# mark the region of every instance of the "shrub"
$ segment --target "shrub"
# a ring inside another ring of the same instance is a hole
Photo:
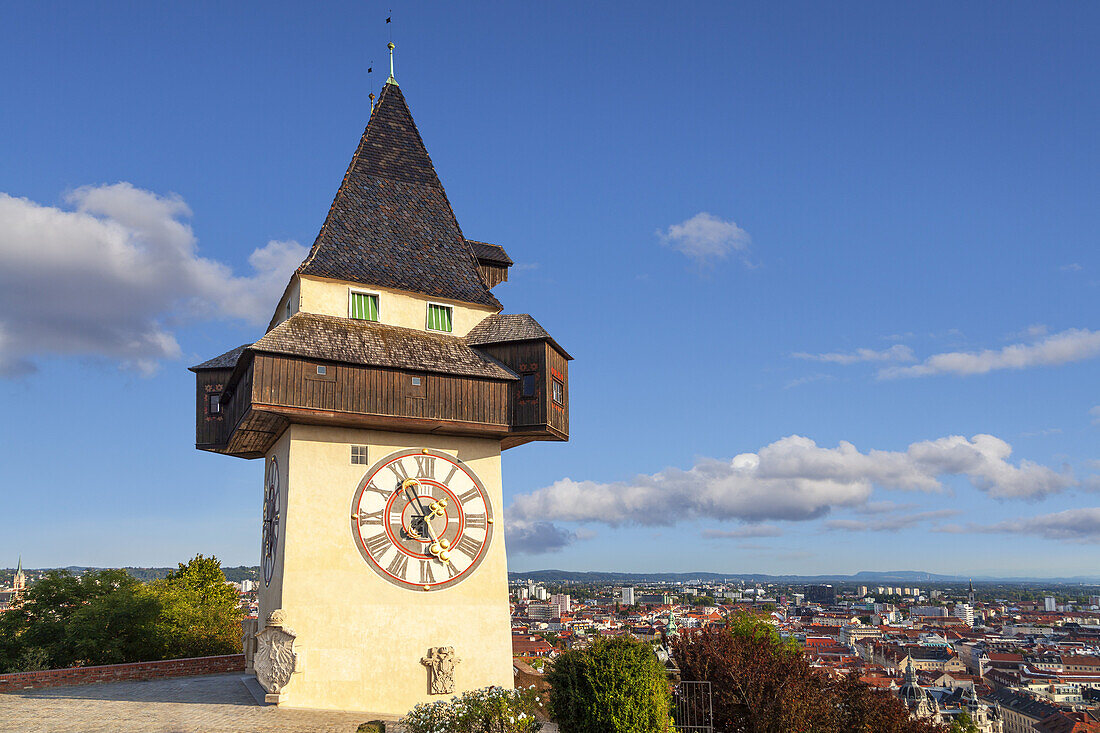
[[[446,701],[418,704],[401,721],[409,733],[536,733],[542,726],[535,717],[535,711],[542,698],[533,688],[510,690],[499,687],[489,687],[467,692]]]
[[[937,733],[942,728],[910,717],[908,711],[894,695],[871,689],[854,675],[833,682],[812,667],[799,646],[781,638],[774,627],[758,619],[741,617],[732,620],[726,627],[714,626],[687,632],[674,644],[673,652],[683,679],[711,681],[715,728],[732,733],[836,733]]]
[[[670,690],[665,670],[648,644],[624,638],[595,641],[589,648],[567,651],[555,660],[547,676],[551,689],[550,712],[563,733],[663,733],[670,730]]]

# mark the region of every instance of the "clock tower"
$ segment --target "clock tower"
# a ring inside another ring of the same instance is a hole
[[[402,714],[419,702],[489,685],[513,685],[500,452],[534,440],[568,440],[568,353],[528,314],[505,314],[491,289],[507,279],[512,261],[501,246],[467,239],[460,228],[401,91],[392,76],[383,89],[318,236],[305,260],[293,273],[263,337],[196,366],[196,448],[263,462],[260,611],[245,652],[271,702],[296,707],[331,708]]]

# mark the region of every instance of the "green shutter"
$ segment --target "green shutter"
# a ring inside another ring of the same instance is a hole
[[[378,321],[378,300],[377,296],[370,294],[353,292],[351,304],[351,318],[370,321]]]
[[[450,307],[431,304],[428,305],[428,329],[446,332],[452,332],[452,312]]]

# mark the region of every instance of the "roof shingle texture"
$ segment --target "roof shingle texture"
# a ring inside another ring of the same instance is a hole
[[[473,328],[465,338],[470,345],[489,344],[526,340],[551,339],[547,331],[529,314],[495,314],[486,317]]]
[[[493,358],[471,348],[463,338],[378,323],[303,312],[299,312],[270,331],[250,348],[254,351],[277,353],[338,362],[508,380],[519,379],[515,373]]]
[[[251,344],[245,344],[202,363],[188,368],[193,371],[212,369],[231,369],[235,367],[240,357]]]
[[[482,282],[471,246],[466,242],[400,89],[394,84],[385,85],[319,235],[298,273],[419,293],[430,296],[500,308],[500,304]]]
[[[477,260],[509,266],[515,264],[505,252],[504,248],[498,245],[472,240],[467,240]]]

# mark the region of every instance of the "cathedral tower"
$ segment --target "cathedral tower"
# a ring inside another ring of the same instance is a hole
[[[501,246],[465,239],[401,91],[392,77],[383,89],[318,236],[304,262],[293,272],[264,337],[196,366],[196,448],[265,462],[259,630],[253,643],[255,668],[272,701],[297,707],[337,708],[401,714],[417,703],[480,686],[512,684],[510,624],[502,511],[501,451],[534,440],[568,440],[568,355],[529,314],[506,315],[491,289],[507,279],[512,261]]]

